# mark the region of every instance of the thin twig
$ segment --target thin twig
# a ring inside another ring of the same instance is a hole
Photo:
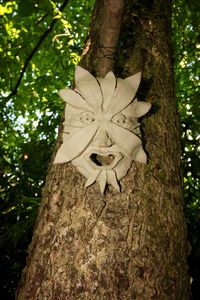
[[[34,55],[37,51],[48,35],[52,30],[54,26],[58,20],[58,18],[54,18],[56,19],[53,19],[48,28],[41,36],[37,43],[28,56],[21,70],[20,71],[20,75],[11,93],[5,98],[4,97],[4,101],[2,101],[3,106],[10,100],[12,96],[16,95],[19,87],[21,83],[23,76],[30,62]],[[64,10],[69,1],[70,0],[65,0],[61,6],[59,10],[61,12]]]

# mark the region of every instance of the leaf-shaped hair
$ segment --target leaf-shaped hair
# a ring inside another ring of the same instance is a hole
[[[101,109],[102,105],[102,95],[100,87],[98,82],[96,79],[91,73],[79,66],[76,66],[75,73],[75,81],[76,89],[87,103],[90,107],[91,107],[97,112]]]
[[[95,135],[97,130],[97,125],[95,124],[91,124],[91,125],[81,128],[73,134],[72,134],[70,138],[65,141],[60,147],[56,155],[54,163],[61,163],[68,162],[74,159],[78,156],[82,154],[82,153],[87,147],[88,146]]]
[[[141,72],[139,72],[123,80],[122,79],[118,80],[117,81],[117,86],[115,90],[108,106],[108,111],[113,113],[113,115],[120,112],[132,102],[136,94],[141,78]]]

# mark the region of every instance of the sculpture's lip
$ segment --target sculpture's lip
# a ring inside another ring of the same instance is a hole
[[[113,147],[100,147],[102,148],[96,147],[92,147],[88,153],[86,159],[96,167],[102,169],[110,169],[114,168],[123,157],[121,153],[114,151]],[[109,164],[107,165],[103,165],[101,166],[96,164],[91,158],[92,155],[106,156],[110,156],[110,155],[114,157],[113,161]]]

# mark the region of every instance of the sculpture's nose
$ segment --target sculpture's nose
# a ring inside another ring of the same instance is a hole
[[[105,130],[100,130],[95,137],[92,143],[93,146],[102,147],[110,147],[112,145],[112,141]]]

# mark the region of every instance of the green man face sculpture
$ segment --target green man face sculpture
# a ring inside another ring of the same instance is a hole
[[[74,166],[87,178],[86,187],[92,184],[96,181],[99,185],[102,193],[104,192],[106,184],[112,185],[115,189],[119,190],[119,182],[127,173],[133,161],[137,161],[145,163],[147,159],[141,143],[139,125],[137,119],[145,114],[149,111],[151,104],[135,100],[135,95],[141,80],[141,72],[135,74],[125,79],[116,79],[114,73],[110,72],[103,78],[95,78],[86,70],[77,65],[75,73],[75,90],[68,89],[64,89],[59,92],[62,99],[66,102],[63,138],[63,142],[56,155],[54,163],[63,163],[71,161]]]

